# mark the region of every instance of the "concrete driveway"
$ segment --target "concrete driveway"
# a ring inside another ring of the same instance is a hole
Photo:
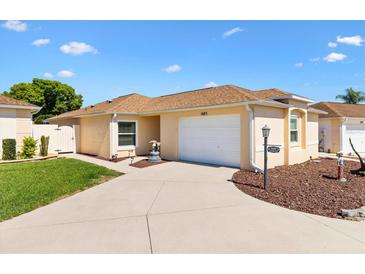
[[[129,173],[80,193],[7,221],[0,223],[0,253],[365,253],[365,222],[353,222],[327,218],[303,213],[286,209],[260,201],[242,193],[229,180],[235,169],[175,162],[171,162],[143,169],[128,167],[128,161],[112,163],[80,155],[70,156],[108,166]]]

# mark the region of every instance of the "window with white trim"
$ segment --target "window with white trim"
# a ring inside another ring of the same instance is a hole
[[[296,115],[292,115],[290,119],[290,142],[293,143],[297,143],[299,142],[299,138],[298,121],[298,117]]]
[[[299,142],[299,138],[298,121],[298,116],[295,115],[291,115],[290,118],[290,142],[293,143],[297,143]]]
[[[123,122],[118,122],[118,145],[119,147],[126,146],[135,146],[136,144],[136,122],[130,121],[121,121]]]

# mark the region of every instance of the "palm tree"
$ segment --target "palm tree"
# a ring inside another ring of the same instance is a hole
[[[349,104],[357,104],[365,101],[365,93],[360,91],[354,91],[351,87],[349,88],[345,89],[346,93],[345,95],[338,95],[337,94],[336,99],[340,99]]]

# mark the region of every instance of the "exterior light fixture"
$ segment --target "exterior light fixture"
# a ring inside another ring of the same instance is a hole
[[[270,134],[270,130],[271,130],[266,124],[262,129],[262,133],[264,138],[268,138]]]

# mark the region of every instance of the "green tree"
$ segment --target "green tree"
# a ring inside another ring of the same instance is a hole
[[[345,95],[338,95],[337,94],[336,99],[340,99],[349,104],[357,104],[365,101],[365,93],[360,91],[354,91],[351,87],[349,88],[345,89],[346,93]]]
[[[3,95],[34,104],[43,108],[36,114],[33,117],[35,123],[42,123],[42,121],[53,116],[61,114],[65,112],[79,109],[82,105],[83,101],[82,95],[76,94],[75,89],[68,85],[57,81],[33,78],[32,83],[19,83],[12,86],[9,91],[4,92]]]

